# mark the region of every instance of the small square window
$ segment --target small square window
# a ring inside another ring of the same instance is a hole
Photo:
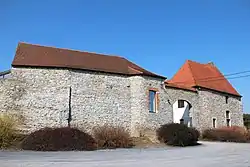
[[[213,118],[213,123],[212,124],[213,128],[216,128],[216,118]]]
[[[157,107],[157,100],[156,93],[158,92],[151,90],[149,90],[149,112],[154,113],[156,113]]]
[[[184,108],[184,100],[178,100],[178,108]]]

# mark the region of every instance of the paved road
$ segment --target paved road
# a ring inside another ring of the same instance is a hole
[[[14,152],[4,151],[0,152],[0,167],[184,167],[246,167],[250,167],[250,144],[222,143],[215,143],[203,142],[202,146],[191,147],[187,148],[161,148],[118,150],[107,150],[91,152],[31,152],[27,151],[23,152]]]

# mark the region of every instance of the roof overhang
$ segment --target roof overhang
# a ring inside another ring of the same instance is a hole
[[[199,90],[204,89],[202,90],[207,90],[219,93],[227,95],[236,97],[240,97],[240,98],[244,96],[230,93],[223,91],[213,89],[200,86],[195,86],[193,87]]]

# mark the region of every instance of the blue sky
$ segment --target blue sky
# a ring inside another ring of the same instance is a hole
[[[0,71],[9,69],[12,62],[17,44],[20,41],[37,44],[102,53],[119,55],[125,57],[143,67],[154,72],[171,78],[184,62],[189,59],[203,63],[213,61],[222,72],[226,74],[250,70],[250,1],[244,0],[225,0],[183,1],[177,0],[173,1],[163,0],[68,0],[44,0],[40,1],[28,0],[2,0],[0,4]],[[250,77],[231,80],[230,81],[243,96],[244,112],[250,112],[250,90],[248,86],[250,82]]]

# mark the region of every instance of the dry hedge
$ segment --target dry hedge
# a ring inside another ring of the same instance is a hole
[[[129,148],[133,147],[133,143],[129,133],[125,128],[121,127],[115,127],[107,125],[103,125],[105,126],[102,126],[94,128],[93,133],[93,135],[96,140],[98,144],[98,148],[105,149],[125,148]]]
[[[20,123],[17,118],[16,116],[9,114],[5,113],[1,113],[3,114],[0,114],[0,148],[3,149],[10,147],[17,139],[18,141],[18,127]]]
[[[236,126],[231,126],[233,127],[224,127],[213,129],[209,129],[205,130],[202,134],[203,139],[208,140],[214,141],[229,142],[248,142],[250,139],[250,133],[245,128]]]
[[[88,134],[77,129],[75,128],[63,127],[61,128],[47,128],[41,129],[30,134],[25,138],[21,145],[22,149],[26,150],[45,151],[73,151],[71,150],[87,151],[96,150],[97,146],[96,142],[93,137]]]

